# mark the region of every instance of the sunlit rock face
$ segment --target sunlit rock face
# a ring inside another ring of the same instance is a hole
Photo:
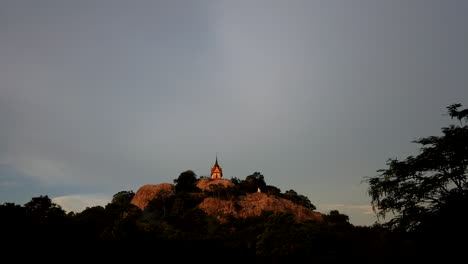
[[[313,220],[316,221],[323,221],[323,217],[321,213],[317,212],[296,204],[288,200],[263,193],[252,193],[244,196],[239,200],[224,200],[211,197],[206,198],[197,206],[209,215],[213,215],[223,222],[227,220],[229,215],[240,218],[252,217],[261,215],[263,211],[268,211],[290,213],[294,215],[297,221]]]
[[[174,194],[175,192],[174,186],[173,184],[165,183],[159,183],[161,184],[152,185],[148,184],[141,187],[138,190],[131,201],[131,204],[133,204],[140,208],[142,210],[146,207],[151,200],[156,197],[162,195],[169,196]]]
[[[213,191],[216,187],[214,186],[220,185],[220,186],[225,188],[229,187],[233,187],[234,185],[230,180],[226,179],[219,178],[214,180],[210,179],[201,179],[197,182],[196,186],[203,191]]]

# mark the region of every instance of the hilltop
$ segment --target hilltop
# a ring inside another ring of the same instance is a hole
[[[282,213],[291,213],[297,221],[313,220],[314,221],[323,221],[323,217],[321,213],[314,210],[315,208],[305,196],[299,195],[292,190],[282,193],[275,187],[264,184],[263,177],[258,174],[256,176],[248,177],[244,181],[224,179],[220,178],[216,179],[201,178],[194,181],[192,178],[193,187],[187,194],[189,195],[187,199],[195,199],[197,202],[196,208],[200,209],[208,215],[213,216],[221,222],[226,222],[230,217],[239,218],[259,217],[263,212]],[[158,184],[148,184],[139,188],[132,199],[130,203],[143,210],[154,200],[168,200],[176,198],[176,184],[164,183]],[[189,175],[194,172],[188,171],[184,175]]]

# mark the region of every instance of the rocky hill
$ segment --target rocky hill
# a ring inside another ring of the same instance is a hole
[[[297,221],[311,220],[322,221],[322,214],[299,205],[297,205],[290,201],[285,199],[263,193],[253,193],[240,197],[239,201],[233,200],[224,200],[211,197],[206,198],[197,206],[211,216],[212,214],[222,222],[226,220],[229,215],[236,217],[244,218],[256,216],[260,216],[263,211],[267,211],[291,213],[295,216]]]
[[[323,220],[322,214],[275,195],[257,192],[258,193],[251,193],[237,197],[234,199],[223,199],[212,197],[205,195],[202,201],[197,207],[208,214],[214,216],[222,222],[228,219],[229,216],[240,218],[252,217],[261,215],[263,211],[267,211],[291,213],[295,216],[297,221],[312,220],[319,221]],[[131,203],[143,210],[152,199],[161,195],[170,196],[175,194],[173,184],[165,183],[154,185],[145,185],[138,189],[131,201]],[[206,179],[202,179],[197,182],[197,187],[203,191],[210,191],[216,188],[222,188],[233,187],[234,185],[230,180],[224,179],[210,180]]]
[[[131,201],[131,204],[133,204],[140,208],[142,211],[152,199],[158,196],[163,196],[161,195],[167,196],[174,195],[175,191],[174,186],[173,184],[165,183],[160,183],[162,184],[152,185],[148,184],[148,185],[141,186],[135,194]]]

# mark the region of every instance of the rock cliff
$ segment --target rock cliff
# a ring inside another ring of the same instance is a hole
[[[226,220],[229,215],[236,217],[244,218],[256,216],[260,216],[263,211],[268,211],[290,213],[294,215],[297,221],[311,220],[322,221],[322,214],[304,207],[296,204],[286,199],[263,193],[253,193],[240,197],[240,200],[224,200],[211,197],[206,198],[197,206],[208,214],[216,217],[222,222]]]
[[[158,196],[163,195],[167,196],[174,195],[175,192],[173,184],[165,183],[159,183],[161,184],[154,185],[150,185],[150,184],[142,186],[138,190],[135,194],[131,201],[131,204],[133,204],[140,208],[142,211],[152,199]]]

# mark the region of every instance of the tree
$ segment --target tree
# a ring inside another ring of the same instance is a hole
[[[10,241],[18,237],[22,237],[28,232],[24,229],[27,224],[27,220],[25,208],[21,206],[14,203],[7,203],[0,205],[0,233],[2,234],[2,238],[6,241]]]
[[[279,212],[271,215],[266,219],[264,232],[258,236],[258,242],[256,246],[257,255],[264,257],[283,257],[293,255],[296,242],[297,243],[303,242],[297,240],[296,234],[293,230],[296,223],[294,215],[287,213]]]
[[[468,109],[458,110],[461,104],[454,104],[447,107],[448,114],[452,119],[457,118],[460,122],[460,126],[452,125],[442,128],[442,135],[421,138],[413,142],[421,145],[420,152],[417,156],[408,156],[405,160],[391,159],[387,161],[387,168],[378,170],[379,175],[365,179],[369,185],[368,190],[374,210],[379,218],[391,213],[395,215],[387,224],[390,228],[396,228],[406,231],[434,230],[443,228],[446,233],[450,227],[453,232],[458,232],[460,227],[466,229],[467,212],[468,194],[467,168],[468,164]]]
[[[280,189],[276,187],[271,185],[267,185],[266,188],[266,193],[271,194],[277,196],[281,195],[281,191]]]
[[[297,193],[297,192],[291,189],[289,190],[287,190],[283,195],[282,193],[281,197],[289,200],[297,204],[305,207],[312,210],[316,210],[316,206],[313,204],[311,202],[308,197],[305,196]]]
[[[92,241],[96,241],[104,230],[109,226],[113,224],[114,218],[106,211],[104,207],[100,206],[95,206],[91,207],[86,207],[86,209],[78,213],[72,217],[73,221],[73,232],[75,237],[80,240],[86,239],[90,242]]]
[[[121,191],[113,195],[112,201],[105,206],[106,211],[111,214],[117,216],[124,217],[131,211],[135,211],[138,207],[135,205],[130,203],[135,194],[133,191]]]
[[[196,186],[197,178],[195,173],[191,170],[187,170],[187,171],[181,173],[177,179],[174,179],[175,188],[175,192],[177,193],[182,192],[194,192],[198,190],[199,190]]]
[[[231,179],[230,179],[232,183],[236,186],[239,186],[241,184],[241,180],[239,178],[235,177],[231,177]]]
[[[131,201],[135,194],[132,190],[128,191],[121,191],[113,195],[113,199],[112,199],[111,203],[122,205],[128,205]]]
[[[46,195],[41,195],[38,197],[34,197],[28,202],[24,205],[27,215],[36,221],[36,223],[40,224],[44,223],[48,223],[57,219],[61,219],[65,216],[65,212],[60,206],[55,203],[53,203],[51,199]]]
[[[151,200],[144,209],[145,216],[149,216],[147,218],[154,220],[166,217],[166,216],[172,207],[175,199],[175,197],[170,191],[163,189],[161,189],[158,195]]]
[[[263,192],[264,192],[266,188],[266,184],[264,178],[264,176],[259,172],[254,172],[253,174],[246,177],[245,180],[241,181],[241,190],[247,193],[252,193],[257,192],[258,188],[259,189]]]
[[[65,212],[60,206],[52,202],[52,200],[46,195],[42,196],[34,197],[24,205],[25,219],[26,217],[25,225],[21,228],[26,231],[23,238],[30,242],[31,248],[41,249],[42,247],[47,245],[47,242],[54,241],[63,241],[68,238],[67,230],[69,230],[68,223]]]
[[[329,214],[327,215],[326,213],[324,216],[324,220],[328,223],[336,225],[348,226],[352,224],[349,223],[349,216],[345,214],[341,214],[338,210],[331,210]]]

